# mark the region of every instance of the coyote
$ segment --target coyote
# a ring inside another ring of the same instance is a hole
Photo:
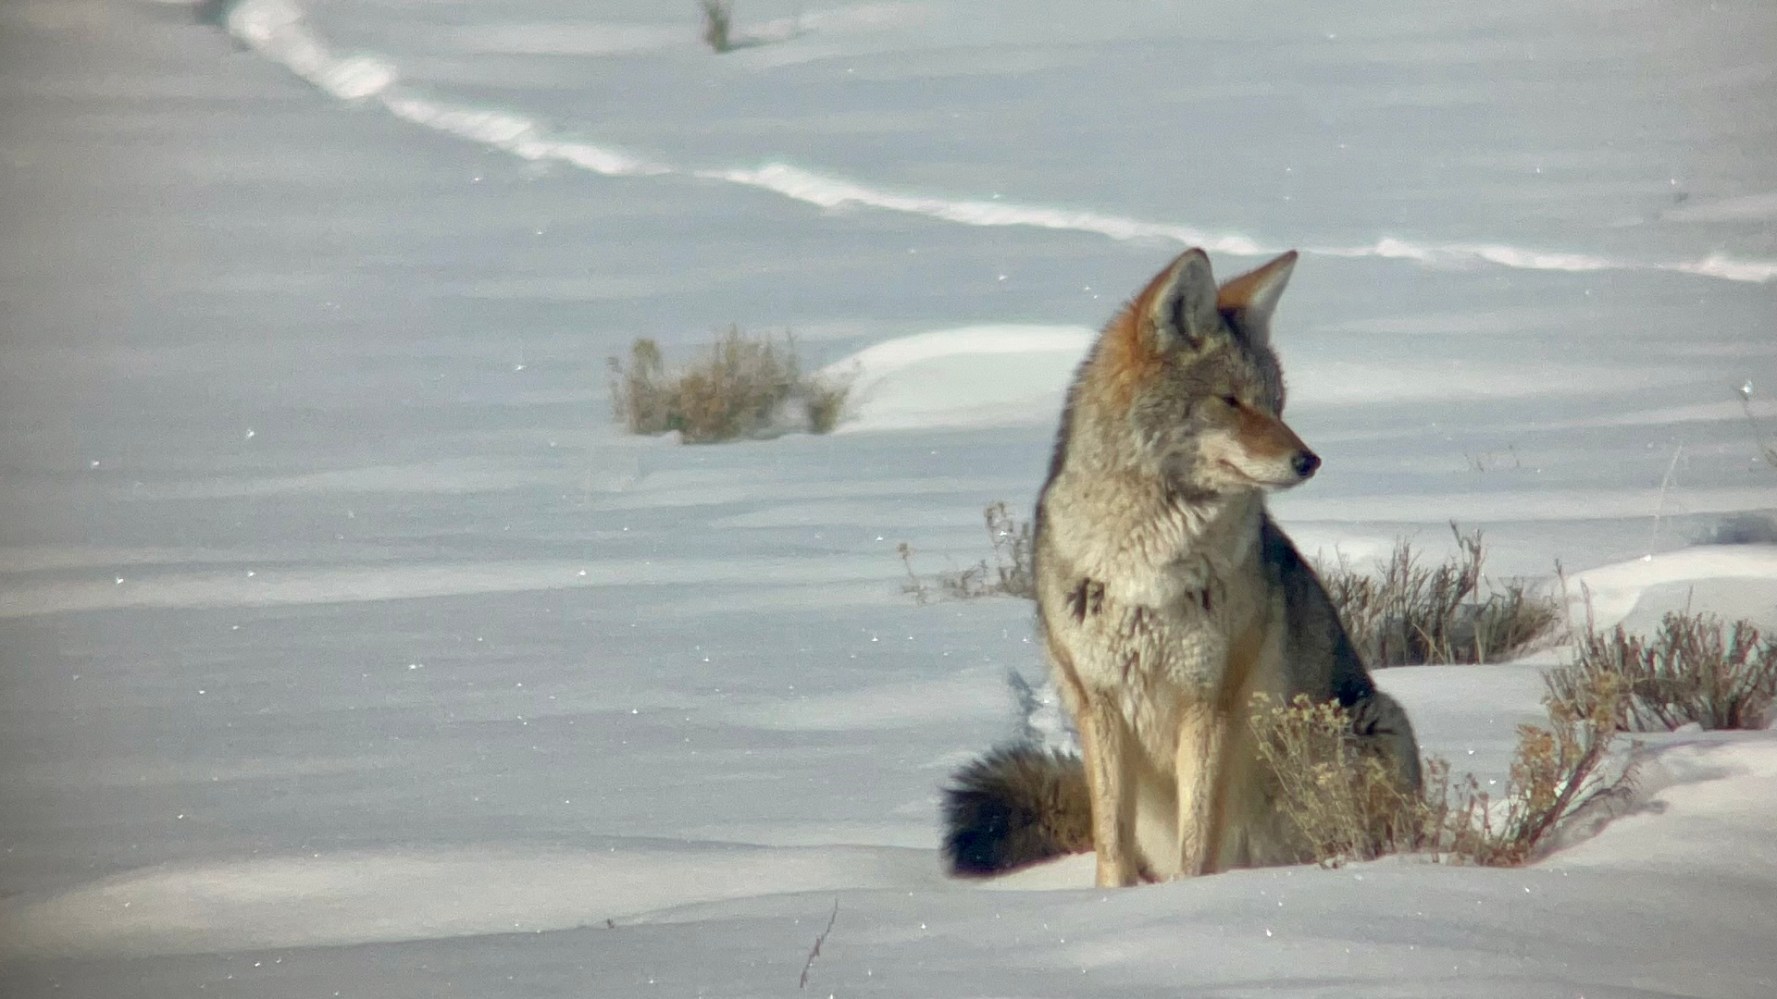
[[[1299,835],[1275,805],[1275,780],[1258,760],[1249,718],[1254,695],[1338,701],[1354,718],[1354,736],[1386,761],[1405,787],[1419,787],[1419,753],[1403,707],[1375,687],[1315,573],[1265,511],[1263,492],[1295,486],[1313,475],[1321,461],[1280,418],[1285,388],[1270,342],[1270,320],[1297,258],[1293,251],[1217,287],[1204,251],[1192,248],[1159,273],[1104,329],[1074,377],[1036,513],[1035,572],[1039,619],[1055,682],[1079,732],[1083,760],[1029,746],[1002,748],[963,768],[946,794],[946,852],[953,874],[989,875],[1070,852],[1096,849],[1098,885],[1113,886],[1307,859]]]

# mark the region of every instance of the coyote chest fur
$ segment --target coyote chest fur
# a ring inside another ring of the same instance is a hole
[[[1298,837],[1274,807],[1274,782],[1257,759],[1248,715],[1254,694],[1339,701],[1358,719],[1358,734],[1390,757],[1404,781],[1418,782],[1418,752],[1404,711],[1372,684],[1317,577],[1265,511],[1263,493],[1304,482],[1321,462],[1282,420],[1284,384],[1270,341],[1270,319],[1296,259],[1293,252],[1217,287],[1205,254],[1192,249],[1161,271],[1103,332],[1075,376],[1036,515],[1035,576],[1041,630],[1055,679],[1081,737],[1082,761],[1026,749],[1002,750],[962,771],[947,800],[947,848],[958,873],[991,873],[1072,849],[1095,849],[1099,884],[1111,885],[1303,859]]]

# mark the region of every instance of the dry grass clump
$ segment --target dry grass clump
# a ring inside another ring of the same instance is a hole
[[[1301,696],[1287,707],[1266,699],[1255,702],[1253,725],[1261,758],[1276,773],[1280,809],[1299,831],[1306,851],[1319,864],[1330,867],[1392,853],[1424,853],[1446,862],[1511,867],[1535,859],[1564,825],[1627,795],[1633,788],[1630,770],[1607,768],[1609,748],[1619,729],[1615,718],[1624,690],[1613,677],[1594,675],[1584,711],[1568,700],[1548,698],[1548,726],[1521,725],[1518,745],[1505,786],[1496,802],[1472,774],[1453,781],[1447,761],[1433,758],[1424,762],[1426,793],[1405,786],[1393,768],[1353,731],[1350,714],[1333,702],[1315,703]]]
[[[1398,542],[1376,576],[1356,571],[1342,558],[1317,570],[1361,657],[1373,667],[1435,663],[1482,663],[1511,657],[1550,631],[1560,618],[1560,607],[1553,598],[1533,593],[1518,581],[1493,585],[1485,595],[1481,594],[1485,550],[1479,530],[1467,536],[1451,524],[1460,550],[1451,560],[1426,566],[1405,539]]]
[[[1739,620],[1729,625],[1710,615],[1669,612],[1651,638],[1629,634],[1621,625],[1604,634],[1590,628],[1579,640],[1576,662],[1546,674],[1549,697],[1581,711],[1592,710],[1589,699],[1599,684],[1607,680],[1621,685],[1626,694],[1617,703],[1616,723],[1633,731],[1670,730],[1694,722],[1706,729],[1754,729],[1769,725],[1773,703],[1777,698],[1777,637],[1763,637],[1751,621]]]
[[[798,424],[793,410],[801,408],[800,428],[825,434],[837,423],[849,385],[802,375],[793,337],[752,337],[731,326],[698,359],[680,371],[668,370],[658,345],[651,339],[636,339],[627,363],[616,357],[608,359],[614,414],[633,433],[656,434],[677,430],[687,444],[766,436]]]
[[[709,47],[718,54],[730,51],[733,47],[733,40],[731,36],[732,20],[732,0],[698,0],[703,25],[702,38]]]
[[[797,395],[803,407],[809,431],[818,434],[830,433],[839,423],[851,384],[850,378],[825,378],[812,377],[801,380]]]
[[[1565,825],[1620,801],[1634,791],[1634,766],[1612,769],[1606,765],[1611,743],[1620,731],[1616,716],[1625,691],[1612,677],[1598,675],[1581,705],[1551,697],[1544,699],[1550,721],[1547,726],[1525,725],[1519,727],[1519,742],[1500,801],[1496,805],[1471,774],[1456,783],[1446,782],[1441,799],[1427,799],[1431,808],[1442,815],[1446,855],[1453,860],[1489,866],[1515,866],[1535,859]]]
[[[999,501],[984,507],[983,516],[991,547],[991,556],[967,567],[938,572],[935,585],[927,583],[912,567],[913,548],[904,541],[896,547],[909,577],[901,588],[922,604],[934,598],[962,600],[992,595],[1004,595],[1035,599],[1032,523],[1019,521],[1005,502]]]
[[[1322,866],[1335,867],[1349,861],[1369,860],[1388,853],[1414,851],[1437,838],[1437,822],[1425,801],[1372,744],[1355,734],[1350,713],[1334,701],[1315,702],[1302,694],[1286,705],[1265,694],[1254,697],[1252,726],[1260,759],[1274,773],[1279,792],[1278,805],[1297,830],[1309,855]]]

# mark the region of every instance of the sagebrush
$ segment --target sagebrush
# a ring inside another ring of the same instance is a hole
[[[677,431],[688,444],[764,436],[788,429],[802,429],[826,434],[837,424],[849,386],[845,382],[803,375],[794,337],[752,336],[732,326],[683,369],[669,370],[657,342],[645,338],[634,341],[627,362],[614,356],[608,360],[614,414],[632,433],[655,434]]]
[[[1424,793],[1403,785],[1393,770],[1353,733],[1350,715],[1335,703],[1314,703],[1301,696],[1287,706],[1263,697],[1255,701],[1252,724],[1260,756],[1275,776],[1279,808],[1296,827],[1313,860],[1328,867],[1394,853],[1419,853],[1445,862],[1514,867],[1538,857],[1564,825],[1625,797],[1634,788],[1631,769],[1609,767],[1609,749],[1619,729],[1615,715],[1624,690],[1611,677],[1599,676],[1582,712],[1571,701],[1549,698],[1547,726],[1521,725],[1513,762],[1497,800],[1472,773],[1453,779],[1448,761],[1436,757],[1423,761]]]
[[[1653,635],[1645,637],[1628,632],[1622,625],[1602,634],[1589,626],[1579,639],[1575,662],[1546,674],[1549,697],[1573,705],[1575,710],[1589,710],[1588,699],[1604,677],[1622,686],[1625,695],[1617,703],[1617,724],[1634,731],[1670,730],[1693,722],[1706,729],[1763,729],[1770,721],[1773,703],[1777,700],[1777,637],[1764,637],[1748,619],[1728,624],[1711,615],[1669,611]]]
[[[913,549],[903,541],[897,548],[909,577],[902,589],[922,604],[936,596],[946,599],[970,599],[992,595],[1004,595],[1035,599],[1032,525],[1028,520],[1020,521],[1004,501],[999,501],[984,507],[983,518],[991,549],[990,557],[960,569],[945,570],[934,575],[935,583],[929,583],[913,569]]]
[[[703,26],[702,37],[706,44],[716,53],[725,53],[733,49],[733,40],[731,35],[732,21],[732,0],[698,0]]]
[[[1440,663],[1485,663],[1510,658],[1550,632],[1561,616],[1560,606],[1552,597],[1535,592],[1519,581],[1492,582],[1484,579],[1485,546],[1479,530],[1467,535],[1451,524],[1459,548],[1452,559],[1426,564],[1407,540],[1400,540],[1375,574],[1357,571],[1342,557],[1316,570],[1363,660],[1371,667]]]
[[[1326,867],[1370,859],[1390,853],[1415,851],[1436,839],[1436,821],[1417,790],[1404,783],[1390,762],[1354,734],[1351,715],[1335,701],[1316,702],[1301,694],[1287,704],[1263,694],[1254,698],[1251,724],[1260,760],[1274,776],[1278,789],[1278,806],[1297,831],[1314,860]]]
[[[1634,766],[1610,767],[1609,751],[1620,730],[1616,716],[1625,691],[1612,677],[1598,676],[1583,705],[1546,697],[1547,726],[1521,725],[1514,759],[1497,805],[1471,773],[1459,781],[1445,783],[1442,800],[1427,798],[1432,808],[1442,814],[1447,858],[1489,866],[1516,866],[1538,857],[1564,826],[1595,811],[1615,807],[1634,791]]]

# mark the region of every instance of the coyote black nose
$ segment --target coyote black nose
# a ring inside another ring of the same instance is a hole
[[[1302,479],[1306,479],[1313,475],[1321,464],[1321,459],[1312,452],[1304,451],[1297,454],[1292,461],[1292,466],[1297,475]]]

